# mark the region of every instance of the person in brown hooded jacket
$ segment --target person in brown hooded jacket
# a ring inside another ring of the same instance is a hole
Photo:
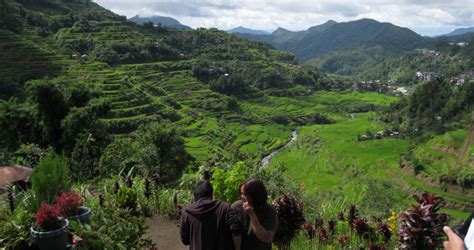
[[[217,200],[213,200],[213,189],[210,181],[201,181],[196,184],[193,190],[194,203],[184,207],[182,211],[180,223],[180,232],[181,240],[184,245],[190,245],[189,250],[234,250],[232,233],[237,233],[240,226],[237,218],[228,204],[222,201]]]

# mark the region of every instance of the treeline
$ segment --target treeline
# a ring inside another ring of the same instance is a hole
[[[254,62],[248,61],[220,61],[200,60],[192,69],[194,76],[198,79],[209,84],[211,90],[228,95],[242,95],[262,90],[274,88],[286,88],[298,85],[304,85],[316,89],[321,89],[320,76],[318,69],[307,69],[293,64],[263,61],[258,61]]]
[[[470,119],[472,110],[474,110],[474,82],[468,82],[461,86],[457,87],[450,84],[446,79],[438,78],[438,79],[428,82],[417,87],[414,93],[410,96],[401,98],[399,102],[393,104],[387,108],[381,117],[384,122],[390,123],[395,127],[411,135],[421,135],[424,133],[442,133],[446,131],[461,127],[465,127]]]

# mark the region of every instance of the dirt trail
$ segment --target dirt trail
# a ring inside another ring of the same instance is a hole
[[[188,248],[181,243],[179,231],[179,221],[170,219],[161,215],[154,215],[153,217],[146,220],[146,224],[150,228],[145,236],[150,238],[155,243],[159,250],[187,250]]]

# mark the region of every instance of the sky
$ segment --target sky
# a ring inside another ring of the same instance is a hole
[[[359,0],[301,0],[297,1],[283,0],[199,0],[98,0],[93,1],[118,14],[127,16],[129,18],[135,15],[146,16],[156,15],[172,17],[184,24],[194,28],[203,27],[208,28],[213,27],[224,30],[230,29],[239,26],[271,32],[279,27],[294,31],[305,30],[313,26],[321,24],[329,20],[344,22],[366,18],[370,18],[382,22],[389,22],[398,26],[406,27],[422,35],[431,36],[445,34],[457,28],[474,26],[474,0]]]

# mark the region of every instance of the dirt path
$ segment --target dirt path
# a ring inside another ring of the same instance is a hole
[[[156,215],[146,220],[146,224],[150,228],[145,236],[150,238],[155,243],[159,250],[187,250],[188,248],[181,243],[179,232],[179,221],[170,219],[161,215]]]

